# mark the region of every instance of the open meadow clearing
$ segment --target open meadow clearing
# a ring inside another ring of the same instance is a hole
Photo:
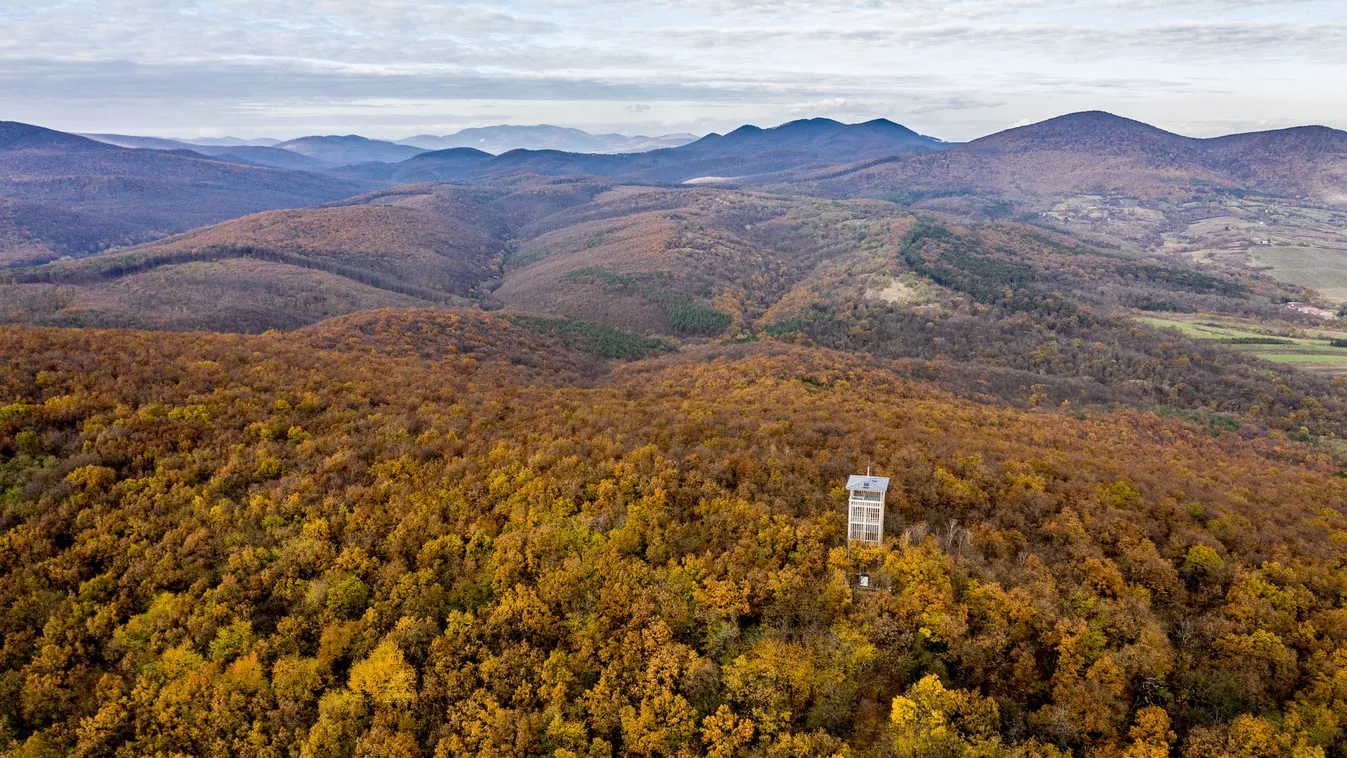
[[[1336,339],[1347,339],[1347,331],[1332,328],[1306,329],[1269,328],[1254,321],[1210,314],[1168,314],[1164,317],[1138,316],[1138,320],[1154,326],[1175,330],[1192,339],[1222,343],[1234,349],[1254,355],[1265,360],[1296,364],[1298,368],[1322,374],[1335,375],[1347,375],[1347,347],[1334,347],[1331,342]]]

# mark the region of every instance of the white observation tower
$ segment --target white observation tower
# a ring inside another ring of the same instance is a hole
[[[848,537],[849,541],[877,544],[882,543],[883,533],[885,494],[888,488],[889,478],[872,476],[867,471],[867,475],[853,475],[849,477],[846,487],[849,493],[849,510]]]

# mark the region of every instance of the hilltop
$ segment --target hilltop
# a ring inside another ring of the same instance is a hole
[[[1095,155],[1144,156],[1155,162],[1192,160],[1200,141],[1178,135],[1142,122],[1101,111],[1089,111],[1066,115],[996,133],[965,143],[963,151],[987,156],[1038,151],[1079,151]]]
[[[757,152],[793,148],[806,148],[814,151],[817,157],[833,160],[844,156],[854,158],[869,152],[890,151],[895,146],[903,146],[914,152],[941,150],[950,147],[949,143],[923,135],[886,119],[880,119],[849,125],[828,118],[813,118],[794,121],[766,129],[750,125],[743,126],[725,135],[711,134],[693,144],[700,152]]]

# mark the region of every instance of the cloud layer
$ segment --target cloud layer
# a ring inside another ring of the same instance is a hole
[[[1347,21],[1337,0],[609,0],[519,0],[489,4],[440,0],[64,0],[0,4],[0,116],[68,129],[182,135],[235,133],[246,136],[356,131],[386,138],[500,122],[551,122],[632,133],[721,130],[746,122],[768,125],[811,114],[857,120],[883,115],[947,139],[967,139],[1008,125],[1090,107],[1112,110],[1188,133],[1204,134],[1314,122],[1347,127],[1347,87],[1337,86],[1347,72]]]

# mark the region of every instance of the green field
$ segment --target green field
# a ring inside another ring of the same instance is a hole
[[[1265,267],[1275,279],[1316,290],[1326,297],[1339,301],[1347,301],[1347,251],[1340,249],[1297,246],[1285,246],[1273,245],[1250,248],[1250,258],[1255,265]]]
[[[1258,353],[1259,357],[1269,360],[1292,363],[1319,363],[1340,364],[1347,363],[1347,349],[1333,348],[1340,353],[1336,355],[1317,353]]]
[[[1208,314],[1194,314],[1190,316],[1138,316],[1136,320],[1155,326],[1174,330],[1194,339],[1222,343],[1232,349],[1249,353],[1265,360],[1295,364],[1301,369],[1331,375],[1347,374],[1347,348],[1332,347],[1329,340],[1347,338],[1347,332],[1325,329],[1296,329],[1292,334],[1263,327],[1258,322]],[[1250,344],[1239,340],[1268,340],[1270,344]]]

